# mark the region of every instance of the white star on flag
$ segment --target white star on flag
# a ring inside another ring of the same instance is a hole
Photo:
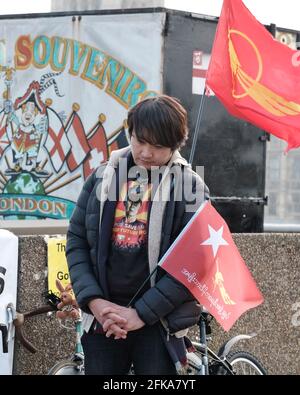
[[[210,236],[208,239],[201,243],[201,245],[211,245],[213,250],[214,257],[216,257],[217,253],[218,250],[221,245],[228,245],[228,243],[222,238],[223,230],[223,226],[217,231],[214,229],[209,225],[208,226]]]

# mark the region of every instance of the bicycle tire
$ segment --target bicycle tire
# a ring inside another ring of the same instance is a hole
[[[227,355],[226,359],[231,365],[235,375],[268,375],[266,370],[261,363],[255,356],[248,352],[242,351],[235,351]],[[220,366],[217,370],[216,375],[230,375],[224,366]]]
[[[62,361],[61,361],[56,364],[49,370],[48,375],[84,375],[84,373],[83,369],[78,368],[78,363],[68,360],[64,360]]]

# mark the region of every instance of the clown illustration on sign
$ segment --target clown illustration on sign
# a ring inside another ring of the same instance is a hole
[[[46,115],[46,109],[45,105],[42,101],[39,94],[40,86],[38,82],[34,81],[30,85],[27,91],[23,97],[17,99],[14,106],[14,110],[8,114],[6,124],[6,131],[13,154],[13,169],[9,168],[5,173],[7,175],[13,175],[19,173],[23,170],[27,170],[39,177],[45,177],[50,174],[46,171],[42,170],[38,165],[37,159],[40,147],[44,142],[48,128],[48,121]],[[21,119],[18,118],[15,111],[22,109]]]
[[[86,179],[100,164],[108,159],[111,151],[128,145],[124,124],[112,133],[108,140],[103,124],[106,120],[106,116],[101,112],[95,125],[86,133],[85,129],[79,114],[80,107],[79,103],[73,103],[71,115],[65,118],[64,111],[57,113],[52,105],[53,101],[49,98],[43,100],[41,96],[44,91],[52,86],[58,99],[62,97],[59,91],[56,79],[61,73],[48,73],[41,76],[40,81],[32,81],[26,90],[25,94],[13,101],[11,97],[11,87],[13,83],[14,69],[7,67],[2,67],[0,71],[4,72],[4,82],[6,87],[2,109],[0,113],[0,159],[5,166],[4,172],[0,171],[0,215],[7,219],[69,218],[74,208],[74,201],[51,194],[81,178]]]

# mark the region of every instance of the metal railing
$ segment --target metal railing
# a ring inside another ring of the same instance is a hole
[[[69,223],[69,220],[58,220],[48,219],[46,220],[0,220],[0,228],[9,230],[16,235],[45,235],[62,234],[66,234]]]
[[[264,232],[268,232],[287,233],[299,233],[300,231],[300,224],[283,224],[269,223],[265,223],[264,226]]]

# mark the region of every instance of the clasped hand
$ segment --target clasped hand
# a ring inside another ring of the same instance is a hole
[[[106,334],[107,337],[114,336],[114,339],[125,339],[128,332],[139,329],[145,325],[138,315],[135,309],[122,306],[116,304],[102,299],[94,299],[89,303],[89,307],[93,313],[95,317],[102,326],[103,330]]]
[[[100,298],[96,298],[89,302],[89,307],[96,319],[102,326],[107,337],[114,336],[114,339],[126,339],[128,331],[133,331],[139,329],[145,325],[138,315],[135,309],[122,306],[116,304]],[[56,284],[59,291],[61,301],[58,305],[59,310],[56,314],[58,318],[63,319],[69,318],[76,319],[79,317],[79,308],[75,300],[71,294],[71,284],[68,284],[65,288],[57,279]],[[70,307],[70,309],[66,309],[66,307]]]

